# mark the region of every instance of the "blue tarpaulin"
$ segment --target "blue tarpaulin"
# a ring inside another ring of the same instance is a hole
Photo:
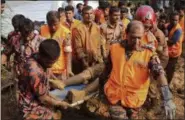
[[[65,98],[69,90],[70,91],[72,89],[80,90],[84,88],[86,86],[84,84],[81,84],[77,85],[69,86],[65,87],[65,89],[64,90],[60,90],[56,89],[52,91],[50,91],[50,95],[51,94],[55,96],[58,97],[62,100]]]

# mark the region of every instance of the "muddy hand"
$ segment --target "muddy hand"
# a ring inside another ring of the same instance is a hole
[[[175,119],[176,109],[176,107],[172,100],[167,100],[169,101],[164,101],[164,107],[167,120],[168,118],[173,119]]]

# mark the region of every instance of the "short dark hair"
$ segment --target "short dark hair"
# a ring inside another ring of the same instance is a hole
[[[161,14],[159,17],[159,19],[162,19],[167,20],[167,15],[165,14]]]
[[[21,33],[24,32],[24,34],[28,34],[34,30],[34,23],[32,22],[33,21],[28,18],[25,18],[21,24],[20,27],[20,31]]]
[[[90,6],[85,6],[82,11],[82,13],[83,13],[89,10],[94,9]]]
[[[25,16],[21,14],[17,14],[13,16],[12,20],[12,24],[15,30],[18,31],[20,30],[21,24],[21,22],[22,24],[25,18]]]
[[[129,7],[133,4],[130,2],[128,2],[127,5]]]
[[[65,11],[70,11],[74,12],[74,7],[70,5],[69,5],[65,7]]]
[[[125,7],[126,3],[125,1],[119,1],[118,6],[119,8],[124,5]]]
[[[65,12],[65,9],[61,7],[59,7],[58,10],[59,13]]]
[[[60,55],[60,48],[59,44],[56,40],[52,39],[47,39],[43,41],[42,41],[39,47],[39,54],[49,58],[49,59],[53,60],[57,59]]]
[[[1,0],[1,4],[5,4],[7,2],[5,0]]]
[[[128,9],[125,7],[123,8],[119,8],[121,9],[121,13],[128,13]]]
[[[49,11],[46,16],[47,22],[54,22],[54,20],[55,18],[60,19],[60,17],[59,12],[55,11]]]
[[[177,11],[173,11],[170,15],[170,19],[171,18],[177,15],[179,16],[179,13]]]
[[[120,9],[118,7],[114,6],[112,6],[111,8],[110,6],[109,15],[110,15],[114,13],[115,12],[120,12]]]
[[[100,8],[104,10],[107,8],[109,8],[111,6],[109,2],[106,2],[104,1],[99,3],[102,3],[99,5],[99,9]]]
[[[76,6],[77,10],[80,6],[80,5],[84,5],[82,3],[78,3]]]

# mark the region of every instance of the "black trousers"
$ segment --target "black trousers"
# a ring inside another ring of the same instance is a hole
[[[166,72],[168,83],[169,85],[174,75],[176,65],[179,57],[175,57],[177,58],[169,58],[169,60],[166,68]]]

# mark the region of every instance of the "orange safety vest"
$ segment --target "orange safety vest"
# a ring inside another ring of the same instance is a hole
[[[169,56],[170,57],[174,58],[180,56],[182,52],[182,48],[183,34],[182,34],[179,39],[178,42],[175,42],[177,43],[171,46],[168,46]],[[171,39],[174,34],[174,33],[177,29],[181,29],[181,28],[180,24],[177,24],[176,26],[172,28],[169,34],[169,41]]]
[[[130,20],[126,18],[124,18],[123,20],[122,18],[122,23],[123,23],[125,30],[127,27],[127,26],[130,22]]]
[[[149,31],[150,32],[145,33],[141,41],[141,45],[145,45],[150,44],[154,46],[156,49],[158,46],[158,42],[156,38],[153,34],[153,33]]]
[[[65,21],[61,24],[63,25],[70,30],[72,30],[72,29],[77,27],[81,22],[81,21],[74,19],[71,25],[70,25]]]
[[[121,47],[120,44],[115,44],[111,45],[110,50],[111,59],[112,63],[112,70],[110,76],[110,77],[104,87],[104,91],[110,103],[115,104],[120,100],[122,105],[125,107],[132,108],[137,108],[142,107],[140,106],[144,104],[147,95],[150,82],[149,78],[149,74],[148,65],[150,59],[153,54],[153,52],[147,49],[145,49],[142,51],[134,51],[132,56],[131,57],[128,61],[126,61],[125,52],[125,48]]]
[[[184,22],[184,15],[182,19],[181,17],[181,21],[180,19],[179,23],[182,29],[183,35],[183,42],[184,40],[184,24],[185,20]]]
[[[68,29],[61,25],[57,31],[56,31],[52,37],[51,36],[48,25],[45,25],[41,26],[41,36],[45,37],[46,38],[51,38],[57,40],[59,42],[61,50],[60,55],[58,59],[54,64],[51,69],[52,69],[52,72],[56,74],[60,74],[65,73],[66,67],[66,62],[64,52],[64,46],[63,42],[65,39],[67,34],[71,33],[70,32]]]
[[[123,27],[124,25],[123,35],[123,39],[126,39],[127,35],[126,37],[126,29],[128,25],[130,22],[130,20],[126,18],[124,19],[122,19]]]

